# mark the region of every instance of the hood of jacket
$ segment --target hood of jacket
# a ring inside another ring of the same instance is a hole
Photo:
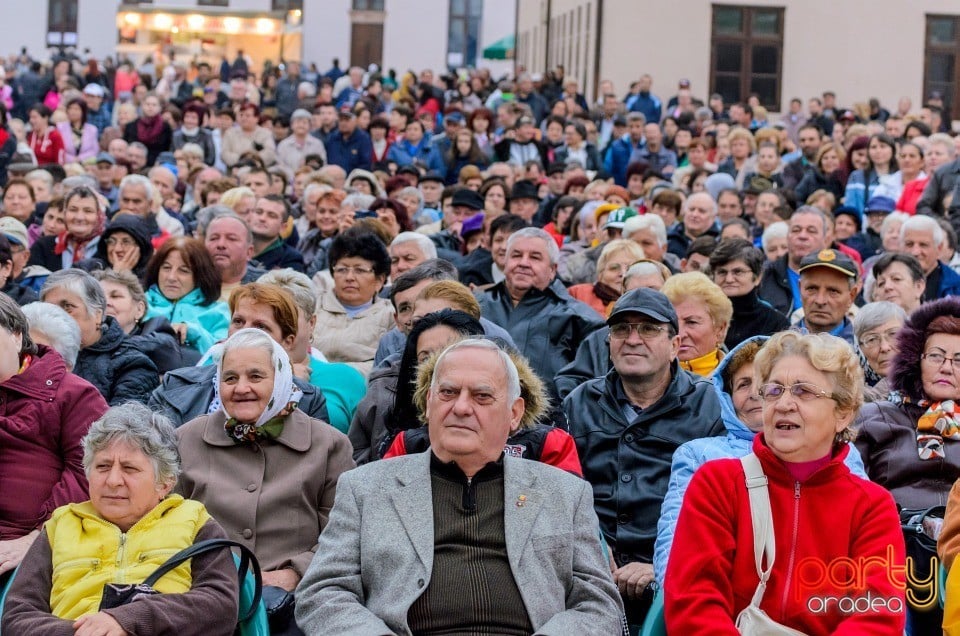
[[[136,266],[138,270],[145,267],[152,255],[154,250],[151,241],[151,230],[146,222],[138,217],[128,213],[118,213],[110,222],[104,231],[99,242],[99,251],[102,250],[102,257],[106,264],[106,239],[116,232],[123,232],[131,236],[140,249],[140,258]]]
[[[92,353],[105,353],[113,351],[120,347],[126,337],[125,333],[113,316],[104,316],[100,339],[83,350]]]
[[[740,343],[725,356],[710,377],[712,383],[720,405],[721,417],[724,425],[729,435],[741,439],[749,441],[755,437],[755,433],[751,430],[740,420],[736,414],[731,395],[724,390],[723,375],[736,352],[750,342],[765,342],[769,340],[769,336],[755,336]]]

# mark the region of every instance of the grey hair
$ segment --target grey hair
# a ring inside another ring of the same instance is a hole
[[[98,192],[98,185],[95,179],[91,176],[87,174],[77,175],[65,178],[61,183],[61,187],[63,192],[67,193],[76,188],[81,187],[85,187],[94,191],[94,192]]]
[[[422,208],[424,201],[422,192],[417,188],[412,186],[408,186],[403,188],[395,194],[396,199],[402,196],[416,196],[418,203],[418,208]]]
[[[907,314],[899,305],[886,301],[878,301],[866,304],[858,310],[853,320],[853,328],[855,336],[858,341],[864,333],[877,328],[892,320],[899,320],[902,325],[907,319]]]
[[[169,419],[160,413],[156,412],[137,402],[129,402],[122,405],[112,407],[99,419],[92,424],[87,434],[83,439],[83,465],[85,473],[89,477],[93,468],[94,456],[117,441],[123,441],[138,449],[146,455],[153,465],[155,481],[158,485],[174,485],[180,473],[180,458],[175,430]]]
[[[305,187],[303,194],[303,199],[305,200],[316,192],[323,194],[331,193],[334,189],[330,186],[325,184],[315,183],[311,183]]]
[[[231,336],[223,343],[218,360],[218,364],[222,364],[222,361],[228,352],[241,349],[260,349],[268,353],[272,361],[275,350],[274,346],[275,342],[269,334],[259,329],[250,328],[246,328],[237,332]]]
[[[341,204],[341,205],[351,207],[356,210],[368,210],[377,198],[373,196],[365,194],[356,193],[346,196]]]
[[[507,394],[508,400],[511,404],[521,396],[521,388],[518,371],[509,354],[494,342],[482,336],[463,338],[446,348],[438,357],[435,365],[430,387],[432,392],[438,384],[440,366],[445,356],[456,350],[468,348],[479,349],[496,352],[504,368],[507,379]]]
[[[954,144],[953,138],[945,133],[934,133],[928,137],[928,146],[936,144],[944,147],[949,159],[952,160],[956,157],[956,148]]]
[[[824,236],[826,235],[828,227],[830,224],[827,217],[822,210],[814,206],[808,205],[802,205],[793,212],[790,218],[791,220],[796,216],[802,214],[808,214],[817,216],[821,221],[823,230],[822,231]]]
[[[764,251],[768,249],[770,241],[781,238],[786,238],[789,232],[789,225],[784,221],[778,221],[769,225],[762,234],[761,239],[761,244]]]
[[[929,216],[923,215],[918,215],[907,218],[903,223],[900,230],[900,237],[901,245],[904,240],[906,232],[910,230],[924,232],[931,232],[935,245],[938,247],[942,245],[946,239],[946,235],[943,229],[935,219]]]
[[[664,248],[667,244],[667,234],[665,225],[661,217],[656,214],[644,214],[629,218],[624,224],[622,232],[622,236],[629,239],[633,233],[640,231],[647,230],[652,232],[660,245]]]
[[[165,172],[169,176],[173,178],[175,185],[178,179],[177,176],[173,170],[167,166],[158,164],[153,166],[148,172],[148,178],[155,173],[158,174],[161,172]],[[121,186],[122,188],[123,181],[121,181]]]
[[[48,189],[52,189],[54,185],[54,179],[50,172],[40,168],[29,171],[24,177],[26,181],[38,180],[42,181],[47,185]]]
[[[390,244],[391,247],[407,243],[416,243],[426,260],[438,258],[435,244],[424,234],[417,232],[408,231],[399,233]]]
[[[623,277],[622,284],[625,288],[629,280],[636,277],[654,275],[658,275],[665,281],[663,267],[659,266],[651,261],[641,261],[631,265],[627,270]]]
[[[202,159],[204,156],[204,151],[202,147],[198,144],[194,143],[186,143],[181,149],[184,155],[189,155],[195,158]]]
[[[646,118],[644,114],[640,112],[631,112],[627,115],[626,119],[628,123],[640,122],[644,124],[646,123]]]
[[[316,87],[314,83],[307,81],[301,81],[297,87],[297,91],[301,93],[306,97],[315,97],[317,92]],[[291,122],[293,119],[291,117]]]
[[[122,178],[118,188],[118,192],[122,192],[127,187],[141,187],[145,189],[146,199],[152,201],[154,194],[154,189],[153,185],[147,177],[137,174],[129,174]],[[133,142],[135,143],[130,145],[132,146],[140,142]]]
[[[90,274],[84,270],[71,268],[60,270],[51,274],[44,283],[40,291],[40,300],[44,301],[47,294],[54,289],[61,288],[80,297],[89,316],[100,310],[102,316],[106,310],[106,297],[98,281]]]
[[[197,233],[201,236],[205,236],[210,223],[215,219],[224,217],[235,218],[242,223],[247,231],[249,241],[252,242],[252,238],[247,223],[228,206],[217,203],[213,205],[207,206],[200,209],[195,213],[195,218],[197,222]]]
[[[888,215],[884,219],[881,225],[881,235],[885,234],[888,229],[889,229],[890,225],[896,222],[904,223],[908,219],[912,217],[904,212],[898,212],[896,211]]]
[[[139,150],[143,150],[146,154],[150,152],[144,143],[137,141],[133,142],[129,143],[128,148],[135,148]],[[152,95],[155,97],[157,95]]]
[[[257,279],[257,283],[274,285],[282,288],[291,294],[296,304],[305,317],[309,318],[316,312],[317,294],[313,283],[307,275],[289,268],[268,271]]]
[[[691,201],[696,198],[701,197],[705,199],[710,202],[710,205],[714,215],[717,215],[718,209],[717,202],[711,197],[709,193],[703,192],[699,192],[690,195],[686,200],[683,205],[683,209],[685,212],[688,208]]]
[[[536,238],[545,242],[550,263],[554,265],[559,261],[559,249],[555,239],[548,233],[540,228],[532,227],[529,227],[518,230],[509,236],[506,247],[508,254],[517,240],[524,238]]]
[[[78,323],[74,320],[60,307],[51,303],[33,302],[22,307],[22,311],[27,318],[31,331],[41,334],[49,342],[51,347],[63,358],[69,372],[75,367],[77,357],[81,347],[81,336]]]

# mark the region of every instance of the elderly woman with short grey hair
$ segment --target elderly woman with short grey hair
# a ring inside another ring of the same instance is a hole
[[[865,378],[864,395],[865,401],[870,402],[885,400],[891,390],[887,378],[899,349],[896,335],[907,320],[907,313],[898,305],[884,300],[867,304],[859,309],[853,323],[856,350],[859,354]]]
[[[79,269],[64,269],[50,275],[40,291],[40,301],[58,305],[79,325],[81,349],[73,372],[94,385],[110,405],[118,405],[131,400],[146,403],[152,390],[159,384],[158,370],[153,362],[122,329],[116,319],[106,314],[107,302],[101,286],[93,276]]]
[[[200,503],[171,493],[181,470],[174,429],[168,419],[136,403],[111,408],[93,424],[83,441],[83,467],[89,481],[89,500],[57,507],[23,561],[6,600],[2,627],[10,633],[115,635],[120,634],[200,633],[226,636],[233,633],[238,600],[237,575],[230,551],[223,550],[201,553],[160,578],[152,587],[160,594],[136,596],[132,603],[100,610],[105,585],[118,582],[142,582],[172,555],[206,539],[226,538],[225,532]]]
[[[80,348],[80,332],[77,323],[60,307],[49,303],[36,302],[25,305],[22,309],[30,325],[30,336],[35,343],[48,346],[61,355],[68,371],[72,371],[75,365]]]

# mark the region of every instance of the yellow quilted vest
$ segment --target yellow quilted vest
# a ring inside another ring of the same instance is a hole
[[[52,613],[59,618],[72,620],[97,611],[101,600],[103,587],[108,583],[141,583],[171,556],[194,543],[197,532],[211,518],[202,504],[176,495],[169,495],[125,533],[96,513],[90,501],[66,505],[56,509],[45,527],[52,552],[52,583],[50,603]],[[190,560],[160,578],[154,587],[160,593],[185,593],[192,587]]]

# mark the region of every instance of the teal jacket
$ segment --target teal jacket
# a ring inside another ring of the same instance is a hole
[[[153,284],[146,293],[148,308],[145,317],[147,319],[157,316],[165,317],[172,324],[185,323],[187,327],[186,346],[204,353],[217,342],[226,337],[230,321],[230,312],[226,303],[218,301],[208,305],[202,305],[203,297],[198,287],[174,303],[164,297],[157,286]]]
[[[358,404],[365,394],[366,390],[366,382],[362,374],[349,365],[344,363],[324,362],[310,355],[310,366],[311,372],[310,383],[320,389],[326,398],[329,422],[332,426],[343,433],[347,432]]]

